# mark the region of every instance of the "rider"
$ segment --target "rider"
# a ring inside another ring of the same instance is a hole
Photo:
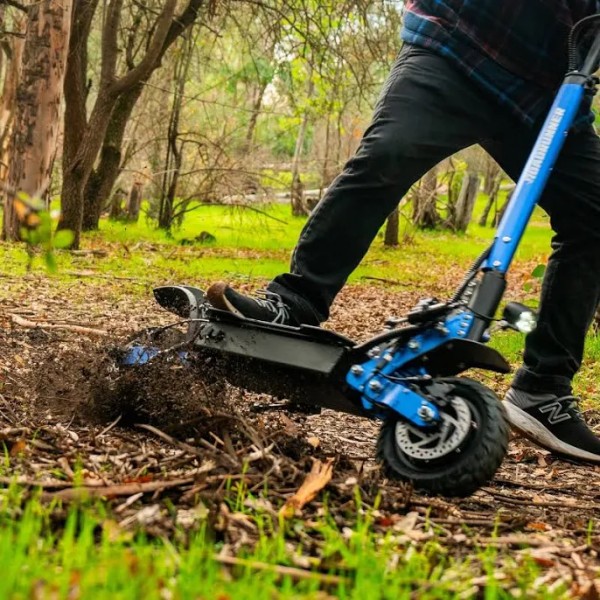
[[[354,157],[348,162],[307,221],[294,252],[290,271],[275,278],[262,298],[243,295],[221,282],[213,284],[206,295],[213,306],[249,318],[291,325],[305,324],[316,325],[328,319],[331,303],[367,251],[376,234],[410,186],[444,158],[473,144],[480,144],[514,180],[519,177],[567,67],[567,38],[573,23],[600,10],[600,0],[406,0],[402,36],[404,44],[380,96],[373,119]],[[517,372],[505,400],[509,420],[513,426],[544,447],[572,459],[600,463],[600,441],[585,424],[570,385],[581,364],[585,337],[600,299],[600,139],[593,128],[588,104],[568,137],[540,203],[549,214],[555,235],[542,290],[537,329],[527,337],[523,365]]]

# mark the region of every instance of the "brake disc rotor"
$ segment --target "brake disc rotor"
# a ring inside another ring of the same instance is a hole
[[[396,442],[400,450],[409,457],[421,460],[429,460],[441,458],[460,447],[470,431],[472,419],[471,412],[466,401],[459,397],[454,397],[449,404],[440,411],[442,422],[436,430],[431,432],[425,431],[403,422],[398,422],[396,426]]]

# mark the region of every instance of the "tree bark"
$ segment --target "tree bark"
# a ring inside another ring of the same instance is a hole
[[[31,5],[28,11],[28,24],[23,53],[22,77],[17,90],[17,100],[12,141],[12,150],[8,178],[9,187],[23,192],[32,197],[47,199],[59,135],[62,89],[69,42],[72,0],[45,0]],[[19,225],[12,196],[6,195],[3,232],[6,239],[13,240],[19,238]]]
[[[413,209],[412,220],[414,225],[420,229],[432,229],[436,227],[440,224],[441,218],[437,211],[437,167],[433,167],[422,179],[417,189],[413,195]]]
[[[471,220],[477,194],[479,189],[480,179],[476,173],[467,172],[464,177],[456,208],[456,212],[453,221],[450,225],[456,231],[465,232]]]
[[[390,215],[387,220],[386,225],[384,239],[384,245],[387,247],[397,247],[399,244],[399,211],[397,207]]]
[[[9,46],[9,58],[6,65],[0,107],[0,181],[7,182],[10,157],[10,144],[12,140],[14,117],[17,105],[16,98],[21,71],[24,42],[24,38],[16,35],[11,37],[7,42]],[[25,31],[25,19],[21,17],[14,20],[13,27],[16,33]]]

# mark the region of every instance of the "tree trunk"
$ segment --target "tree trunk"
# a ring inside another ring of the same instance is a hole
[[[92,22],[99,0],[76,0],[73,9],[72,27],[64,86],[65,104],[63,150],[62,162],[63,174],[61,197],[61,220],[58,226],[72,230],[74,234],[73,247],[78,248],[83,217],[83,187],[87,181],[78,157],[83,143],[90,144],[85,137],[89,136],[86,103],[89,89],[87,79],[88,55],[88,41]]]
[[[254,143],[255,132],[261,112],[265,93],[269,82],[263,81],[260,85],[257,92],[247,130],[246,137],[243,148],[243,153],[248,154],[252,150]]]
[[[480,180],[478,174],[467,172],[464,177],[461,189],[457,203],[456,210],[453,221],[450,225],[456,231],[465,232],[471,219],[479,187]]]
[[[63,174],[62,217],[59,227],[71,229],[74,233],[73,247],[78,248],[83,221],[84,193],[95,162],[102,147],[116,103],[122,95],[147,82],[152,74],[160,65],[164,54],[177,38],[190,27],[197,17],[205,0],[190,0],[181,14],[175,15],[177,0],[165,0],[162,9],[150,27],[144,57],[135,65],[128,64],[129,70],[119,78],[115,72],[119,54],[118,39],[123,0],[113,0],[107,5],[102,34],[100,81],[97,97],[88,122],[86,110],[87,39],[98,0],[78,0],[73,20],[74,30],[69,50],[69,63],[65,85],[66,112],[65,117],[65,138],[63,156]]]
[[[495,227],[497,227],[502,219],[514,192],[515,191],[511,191],[508,195],[503,205],[498,209],[495,212],[492,224]]]
[[[422,179],[417,189],[413,195],[413,210],[412,219],[413,223],[417,228],[424,229],[432,229],[438,226],[441,220],[437,210],[437,167],[433,167]]]
[[[502,171],[500,167],[490,155],[486,156],[484,180],[483,185],[483,192],[490,197],[498,181],[502,176]]]
[[[21,72],[24,38],[16,35],[10,37],[8,41],[10,57],[7,61],[4,77],[0,107],[0,181],[7,182],[9,165],[11,152],[10,145],[12,138],[13,127],[15,111],[17,106],[16,97]],[[25,31],[25,19],[20,17],[13,22],[13,29],[17,32]]]
[[[387,247],[397,247],[399,244],[399,211],[397,207],[389,216],[387,220],[386,225],[384,239],[384,245]]]
[[[127,210],[127,221],[132,222],[136,222],[139,220],[139,216],[141,205],[143,185],[140,181],[135,181],[132,186],[130,194],[128,199]]]
[[[101,213],[110,197],[117,179],[121,173],[122,165],[122,146],[126,128],[134,108],[145,86],[139,85],[120,96],[113,110],[107,129],[100,153],[100,160],[97,168],[91,172],[84,194],[85,201],[82,227],[83,231],[98,230]]]
[[[115,221],[121,219],[123,215],[123,203],[125,196],[125,192],[121,189],[117,189],[114,193],[111,199],[109,217],[109,219]]]
[[[46,198],[49,190],[53,165],[59,136],[62,89],[69,41],[72,0],[46,0],[31,5],[28,11],[28,25],[23,52],[22,78],[17,90],[17,100],[12,141],[12,154],[10,162],[8,180],[9,186],[32,197]],[[19,227],[11,196],[6,196],[3,233],[6,239],[19,239]]]
[[[495,185],[490,189],[488,193],[489,195],[488,200],[479,221],[479,226],[485,227],[492,207],[496,205],[498,199],[498,195],[501,183],[500,177],[495,180]]]
[[[292,176],[291,199],[292,214],[295,216],[305,216],[309,214],[309,210],[305,204],[303,194],[303,187],[300,175],[300,163],[303,152],[306,135],[309,123],[309,111],[307,107],[303,114],[300,128],[298,132],[292,166]],[[311,100],[314,92],[314,83],[312,79],[312,66],[309,73],[309,78],[307,98],[307,102]]]
[[[74,157],[69,161],[69,153],[63,152],[63,186],[61,198],[62,213],[59,228],[71,230],[74,235],[73,248],[78,248],[82,229],[84,206],[84,192],[96,158],[100,150],[115,101],[110,92],[105,91],[104,95],[98,97],[92,115],[79,143]]]
[[[176,64],[174,75],[175,88],[167,135],[167,150],[161,194],[159,217],[159,227],[168,231],[172,226],[175,213],[175,201],[180,172],[183,158],[182,153],[183,148],[179,141],[179,124],[189,69],[191,62],[193,46],[192,41],[192,36],[188,35],[184,43],[184,48]]]

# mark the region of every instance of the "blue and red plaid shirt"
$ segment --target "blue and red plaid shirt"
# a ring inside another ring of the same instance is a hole
[[[406,42],[431,49],[449,59],[471,78],[492,94],[522,120],[531,124],[546,111],[554,93],[565,75],[568,60],[567,43],[569,31],[575,23],[586,16],[600,12],[600,0],[406,0],[402,36]]]

